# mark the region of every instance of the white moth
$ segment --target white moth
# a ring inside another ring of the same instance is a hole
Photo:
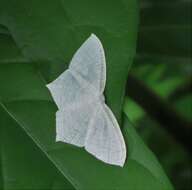
[[[126,158],[126,146],[120,129],[117,121],[110,108],[106,105],[103,93],[104,91],[106,80],[106,66],[104,50],[100,41],[93,33],[77,51],[72,59],[69,68],[56,79],[47,86],[51,93],[59,109],[56,113],[56,141],[60,141],[81,147],[85,147],[86,150],[97,158],[108,164],[123,166]]]

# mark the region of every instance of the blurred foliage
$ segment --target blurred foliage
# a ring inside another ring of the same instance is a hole
[[[186,1],[182,0],[172,1],[141,0],[140,5],[140,20],[139,35],[136,58],[130,72],[141,80],[152,90],[162,98],[170,102],[171,105],[187,120],[192,121],[192,54],[192,41],[191,37],[192,31],[191,12],[192,4],[191,0]],[[138,129],[144,140],[158,157],[163,166],[174,185],[177,190],[189,190],[192,186],[192,161],[191,154],[189,153],[180,145],[159,125],[157,121],[153,121],[137,103],[127,97],[125,103],[124,110],[132,122],[136,123]]]

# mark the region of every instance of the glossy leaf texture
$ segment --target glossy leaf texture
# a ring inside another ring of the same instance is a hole
[[[7,57],[2,56],[0,67],[0,97],[2,113],[6,115],[6,123],[10,128],[3,129],[8,134],[10,129],[14,136],[14,127],[19,128],[20,133],[15,131],[29,140],[29,149],[25,146],[26,152],[30,150],[30,147],[36,149],[29,159],[26,155],[26,160],[33,158],[35,160],[42,160],[45,164],[38,168],[43,172],[43,168],[47,163],[46,169],[54,173],[54,180],[58,179],[58,183],[62,188],[71,187],[66,181],[66,179],[72,184],[75,189],[119,189],[142,190],[146,189],[167,190],[173,189],[170,183],[152,152],[146,147],[127,118],[121,119],[121,112],[124,99],[124,89],[129,68],[132,62],[135,50],[137,23],[137,4],[134,0],[126,1],[90,1],[86,0],[78,1],[69,0],[57,1],[23,1],[10,0],[2,2],[0,9],[0,22],[7,27],[18,48],[13,48],[13,43],[6,34],[2,35],[3,40],[7,41],[11,45],[7,47],[10,51],[3,50],[10,53]],[[64,143],[55,143],[55,113],[57,109],[45,85],[49,81],[58,76],[67,66],[74,52],[80,45],[91,33],[95,33],[102,41],[106,51],[107,65],[107,84],[105,93],[107,102],[121,123],[122,129],[128,149],[127,161],[123,168],[107,165],[96,159],[84,150]],[[39,181],[39,186],[48,187],[50,175],[49,171],[41,174],[46,178],[41,178],[45,183]],[[1,174],[4,188],[5,181],[3,166],[5,167],[3,160],[3,153],[1,150]],[[39,174],[35,176],[35,167],[39,167],[34,163],[34,172],[29,173],[37,178]],[[16,180],[22,180],[22,174],[20,178],[12,177]],[[6,138],[6,142],[11,145],[11,141]],[[10,155],[15,153],[10,150]],[[26,164],[26,168],[31,166]],[[25,181],[30,186],[30,182]],[[24,146],[19,143],[18,146]]]

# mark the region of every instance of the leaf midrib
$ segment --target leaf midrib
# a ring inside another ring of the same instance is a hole
[[[61,174],[63,176],[72,184],[75,189],[79,189],[77,185],[77,184],[73,178],[73,177],[68,174],[69,175],[65,175],[65,173],[61,170],[59,169],[58,165],[55,161],[51,159],[49,155],[48,155],[46,151],[44,151],[41,147],[41,142],[40,142],[32,136],[30,134],[25,128],[26,127],[23,127],[22,123],[17,120],[13,114],[9,112],[9,111],[6,107],[2,102],[3,101],[0,101],[0,105],[3,109],[10,117],[11,118],[19,125],[30,139],[32,139],[32,140],[35,144],[45,155],[48,159],[57,169]]]

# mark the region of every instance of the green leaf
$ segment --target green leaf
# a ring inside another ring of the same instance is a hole
[[[143,143],[128,120],[125,118],[122,128],[128,150],[127,160],[123,168],[118,167],[105,164],[89,154],[83,149],[79,148],[63,143],[55,143],[55,113],[57,109],[51,98],[45,86],[45,82],[40,73],[48,80],[52,80],[65,69],[75,51],[79,46],[92,32],[96,33],[102,41],[106,50],[107,66],[107,83],[106,92],[107,102],[120,122],[124,94],[124,90],[128,69],[131,65],[135,49],[137,18],[137,6],[134,0],[118,2],[114,1],[54,1],[46,1],[46,5],[39,1],[11,1],[4,1],[0,11],[2,16],[0,20],[7,26],[17,45],[29,63],[19,61],[12,63],[0,65],[0,79],[1,83],[0,88],[1,106],[10,118],[20,127],[47,158],[71,183],[77,189],[119,189],[142,190],[146,189],[167,190],[173,189],[170,183],[159,164],[154,156]],[[32,60],[35,64],[30,63]]]
[[[18,62],[27,62],[27,60],[22,56],[21,52],[17,47],[10,35],[0,33],[0,64],[4,64],[12,62],[12,63],[20,61]]]
[[[55,167],[46,157],[42,152],[26,134],[14,120],[10,119],[9,115],[0,107],[0,113],[1,117],[0,124],[0,159],[1,172],[0,179],[0,189],[35,189],[33,190],[46,189],[54,190],[59,189],[67,189],[65,190],[73,189],[72,185],[66,180],[65,181],[63,177],[59,171]]]
[[[93,187],[97,189],[106,187],[122,189],[126,187],[138,190],[150,187],[157,189],[172,189],[161,168],[151,152],[148,150],[140,139],[136,134],[131,124],[126,120],[124,128],[124,133],[128,148],[128,159],[124,168],[121,168],[107,165],[98,160],[97,160],[82,149],[63,143],[55,143],[55,114],[56,108],[54,104],[50,101],[50,97],[43,81],[41,77],[36,70],[33,65],[22,63],[16,63],[12,64],[4,64],[0,66],[0,80],[7,86],[1,86],[0,91],[1,92],[2,106],[10,117],[22,128],[48,158],[53,163],[57,166],[58,170],[62,172],[64,176],[66,176],[77,189],[89,189]],[[93,173],[87,173],[84,171],[93,171]],[[142,180],[138,184],[138,179]],[[17,72],[17,76],[13,74]],[[10,78],[7,76],[13,76]]]
[[[126,96],[124,107],[124,112],[126,115],[130,120],[130,121],[135,123],[141,119],[145,114],[144,110],[135,102],[129,98],[127,97]]]

